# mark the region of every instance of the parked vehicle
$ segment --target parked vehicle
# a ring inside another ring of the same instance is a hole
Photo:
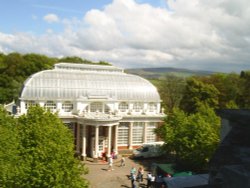
[[[161,149],[161,146],[165,143],[163,142],[153,142],[151,143],[146,143],[142,144],[142,146],[141,147],[134,150],[133,151],[133,156],[136,158],[143,158],[158,157],[162,155],[163,153]]]

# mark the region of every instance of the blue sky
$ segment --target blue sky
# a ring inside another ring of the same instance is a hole
[[[42,20],[44,16],[50,13],[53,13],[57,15],[62,18],[66,18],[70,19],[75,17],[82,18],[87,11],[93,9],[101,9],[107,4],[113,1],[109,0],[72,0],[74,1],[66,0],[42,0],[44,1],[38,0],[11,0],[7,1],[1,2],[0,13],[1,18],[1,31],[8,32],[32,32],[36,34],[40,34],[46,31],[46,28],[52,27],[59,31],[63,29],[56,25],[52,26]]]
[[[12,52],[27,53],[37,53],[55,57],[77,56],[94,61],[106,61],[123,68],[146,67],[171,67],[228,72],[250,69],[250,1],[246,0],[217,0],[211,1],[193,0],[74,0],[10,0],[1,2],[0,11],[0,52],[7,54]]]
[[[92,9],[98,9],[103,10],[104,7],[112,2],[112,0],[72,0],[74,1],[66,0],[12,0],[1,2],[0,13],[1,18],[1,31],[10,33],[21,32],[31,32],[35,34],[41,34],[45,32],[47,28],[52,28],[59,32],[64,28],[58,24],[56,25],[51,25],[43,21],[44,16],[51,13],[55,14],[61,18],[67,19],[71,19],[76,18],[81,19],[84,15],[88,11]],[[163,0],[138,0],[135,2],[142,3],[147,3],[153,6],[158,7],[166,7],[167,3]]]

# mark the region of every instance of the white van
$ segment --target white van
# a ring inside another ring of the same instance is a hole
[[[161,150],[161,146],[165,143],[163,142],[153,142],[151,143],[143,143],[142,146],[134,150],[133,151],[133,156],[136,158],[143,158],[158,157],[162,155],[163,154]]]

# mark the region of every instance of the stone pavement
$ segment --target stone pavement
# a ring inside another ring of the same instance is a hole
[[[89,174],[85,175],[84,177],[88,180],[90,181],[90,188],[117,188],[121,187],[130,188],[131,186],[131,181],[129,178],[130,170],[132,166],[136,166],[137,171],[140,166],[143,166],[145,171],[144,174],[144,180],[140,185],[140,187],[146,187],[146,179],[145,179],[150,166],[154,161],[150,160],[134,160],[127,157],[125,159],[125,167],[120,167],[120,159],[114,159],[113,169],[115,170],[109,171],[108,170],[108,165],[106,161],[100,161],[97,163],[95,163],[87,161],[85,163],[86,165],[89,169]],[[137,182],[137,187],[139,187],[139,182]]]

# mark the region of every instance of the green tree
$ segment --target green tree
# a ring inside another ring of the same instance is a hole
[[[23,66],[22,69],[26,70],[25,71],[25,75],[26,77],[37,72],[44,70],[53,68],[53,66],[57,61],[58,60],[54,58],[50,58],[44,55],[37,54],[31,53],[32,54],[27,54],[23,55],[23,57],[26,62]]]
[[[0,54],[0,103],[7,103],[18,99],[18,96],[22,87],[23,82],[24,82],[27,77],[34,73],[42,70],[51,68],[52,66],[56,61],[54,58],[49,58],[45,56],[36,54],[32,54],[22,55],[18,53],[11,53],[7,55]]]
[[[62,62],[77,63],[88,64],[92,64],[99,65],[97,64],[102,65],[112,65],[109,63],[104,61],[94,62],[89,60],[83,59],[79,57],[75,56],[71,56],[69,57],[64,57],[58,60],[58,62]]]
[[[173,109],[174,108],[179,107],[180,102],[183,96],[183,94],[185,87],[186,84],[184,78],[175,76],[173,75],[168,75],[159,81],[158,87],[159,91],[159,92],[163,101],[163,105],[167,112],[171,112]]]
[[[218,74],[214,74],[208,77],[200,77],[199,79],[203,82],[207,84],[211,84],[214,85],[219,92],[218,99],[218,107],[222,109],[229,108],[238,108],[237,101],[238,98],[241,92],[241,87],[240,89],[241,83],[240,77],[238,74],[232,73],[227,74],[219,73]]]
[[[196,78],[192,77],[187,80],[186,90],[185,88],[183,99],[182,97],[182,99],[180,103],[180,108],[184,110],[185,112],[189,113],[193,113],[198,112],[199,107],[203,105],[205,105],[212,108],[217,108],[218,106],[218,99],[219,91],[212,84],[208,84],[204,83]]]
[[[160,137],[164,139],[167,153],[171,154],[175,153],[175,157],[179,164],[193,170],[202,170],[206,168],[209,160],[216,148],[218,144],[219,140],[219,130],[220,120],[214,112],[214,110],[206,105],[201,105],[198,110],[199,112],[189,115],[185,114],[182,110],[174,109],[173,113],[165,120],[165,125],[157,129],[156,131]]]
[[[250,71],[242,71],[240,76],[241,80],[241,86],[240,84],[241,91],[240,96],[239,94],[238,101],[237,99],[239,105],[241,108],[245,108],[249,109],[250,107]]]
[[[17,134],[16,123],[15,119],[11,116],[10,117],[1,105],[0,107],[0,158],[0,187],[5,188],[14,187],[15,177],[17,174],[17,162],[20,158],[18,156],[18,145],[19,143]]]
[[[108,62],[104,61],[103,61],[99,61],[98,64],[101,65],[106,65],[110,66],[113,65]]]
[[[3,61],[5,57],[6,56],[2,53],[0,53],[0,73],[1,71],[1,70],[4,66]]]
[[[60,59],[59,58],[59,62],[63,62],[76,63],[86,63],[84,62],[86,61],[81,58],[76,56],[73,56],[69,57],[64,57]]]
[[[20,140],[20,149],[19,147],[21,161],[19,161],[19,175],[15,182],[15,187],[24,187],[28,188],[39,187],[75,187],[73,188],[82,187],[87,187],[88,185],[87,181],[82,178],[81,175],[87,173],[87,169],[81,164],[79,160],[74,158],[74,151],[73,138],[72,134],[56,115],[48,111],[44,111],[41,107],[33,107],[28,110],[27,115],[22,115],[18,120],[18,128]]]

